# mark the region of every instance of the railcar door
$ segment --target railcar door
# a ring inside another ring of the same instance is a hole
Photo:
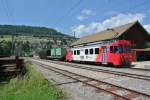
[[[85,59],[84,54],[85,56],[84,52],[84,49],[80,49],[80,61],[84,61]]]
[[[102,48],[102,59],[101,59],[103,64],[107,64],[107,48],[108,47],[104,46]]]

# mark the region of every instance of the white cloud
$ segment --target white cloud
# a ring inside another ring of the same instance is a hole
[[[87,15],[95,15],[95,13],[91,10],[89,9],[85,9],[81,11],[82,14]]]
[[[110,12],[106,12],[105,15],[115,15],[120,13],[116,11],[108,11]]]
[[[77,19],[81,21],[87,18],[87,16],[81,15],[75,17],[77,18]]]
[[[74,30],[73,28],[73,31],[78,33],[82,33],[83,29],[84,31],[86,27],[85,25],[79,25],[77,28],[76,26]],[[78,34],[77,33],[77,35],[78,35]]]
[[[148,13],[150,13],[150,10],[147,10]]]
[[[150,24],[146,25],[144,25],[144,27],[150,34]]]
[[[77,35],[77,36],[81,37],[86,35],[89,34],[96,32],[101,31],[105,29],[110,28],[121,25],[131,22],[138,20],[140,22],[142,22],[145,17],[145,15],[141,13],[132,14],[128,13],[130,14],[123,14],[121,13],[116,16],[110,17],[110,18],[105,20],[101,22],[93,22],[87,25],[80,25],[73,28],[72,31],[75,31]]]
[[[90,16],[96,15],[95,14],[92,10],[88,9],[84,9],[82,10],[80,15],[76,16],[76,20],[77,19],[81,21],[86,19]]]

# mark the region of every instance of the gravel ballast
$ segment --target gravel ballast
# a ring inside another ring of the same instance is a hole
[[[120,76],[104,73],[100,72],[96,72],[84,69],[75,68],[67,66],[56,64],[48,62],[39,61],[37,60],[33,60],[44,64],[50,65],[54,67],[59,68],[65,70],[66,70],[79,74],[93,78],[100,80],[102,80],[108,82],[128,88],[138,91],[148,94],[150,94],[150,82],[148,81],[142,80],[131,78]],[[74,86],[78,89],[77,90],[81,91],[82,89],[78,88],[81,87],[83,87],[87,89],[87,88],[89,89],[90,88],[91,90],[92,95],[96,95],[95,89],[93,93],[93,88],[88,87],[89,86],[83,86],[82,83],[78,82],[67,82],[70,84],[62,84],[64,85],[60,87],[64,87],[71,84],[76,85],[78,86]],[[84,96],[89,98],[93,96],[89,96],[89,95],[88,93],[87,97],[85,92],[89,93],[87,92],[89,91],[84,91],[84,92],[82,91],[81,95],[82,94],[84,93]],[[59,77],[58,81],[62,81],[63,80],[63,76],[62,75],[58,75],[61,77],[61,80]],[[101,96],[99,97],[100,94],[98,92],[98,98],[99,98],[103,97],[103,99],[101,100],[105,100],[105,97]],[[109,97],[107,94],[106,98],[107,98],[106,100],[110,100],[111,100],[112,96],[111,95],[109,99],[108,99],[107,96]],[[72,80],[67,78],[68,79],[64,79],[65,83],[66,81],[67,80]],[[57,82],[55,78],[52,78],[53,82],[55,80]],[[76,99],[74,100],[85,100],[83,99],[78,99],[80,98]],[[75,91],[76,89],[72,89],[70,90]],[[96,98],[94,99],[92,100],[99,100]],[[72,86],[72,85],[68,88],[70,89]],[[91,98],[92,99],[87,99],[89,100],[93,99]],[[55,74],[57,75],[58,74],[54,73]],[[46,75],[49,76],[50,76],[51,75]],[[76,94],[71,94],[74,95]],[[73,97],[74,98],[77,96]],[[47,77],[49,78],[51,77]],[[71,93],[70,91],[69,93]],[[105,92],[104,94],[106,94]],[[80,97],[82,98],[82,96]]]
[[[45,77],[45,78],[51,82],[53,82],[53,84],[61,88],[67,95],[68,100],[112,100],[113,98],[113,96],[104,92],[96,90],[96,89],[85,85],[81,83],[76,81],[63,76],[59,74],[55,73],[54,72],[43,68],[38,65],[34,64],[34,67],[38,69]]]

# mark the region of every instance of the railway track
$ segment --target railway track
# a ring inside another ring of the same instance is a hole
[[[132,100],[132,99],[141,97],[145,99],[143,100],[147,99],[150,99],[150,95],[148,94],[143,93],[133,90],[127,88],[112,84],[112,83],[105,82],[101,80],[99,80],[85,76],[75,73],[65,70],[58,68],[45,64],[34,61],[33,62],[38,65],[39,65],[44,68],[60,74],[67,77],[80,82],[87,85],[92,87],[95,88],[101,92],[105,92],[110,94],[114,96],[114,100]],[[125,92],[127,93],[123,93],[123,94],[120,92]],[[117,91],[121,91],[119,92],[121,93],[117,92]]]
[[[84,69],[92,71],[106,73],[115,75],[128,77],[138,79],[149,81],[150,81],[150,76],[143,75],[137,74],[135,74],[124,72],[113,71],[105,69],[96,68],[81,66],[75,64],[67,63],[66,63],[59,61],[53,61],[49,60],[49,61],[44,60],[45,61],[47,62],[51,62],[51,63],[64,65],[76,68]],[[42,62],[43,60],[42,60],[40,59]]]
[[[136,70],[141,71],[150,72],[150,69],[146,69],[138,68],[128,68],[131,70]]]

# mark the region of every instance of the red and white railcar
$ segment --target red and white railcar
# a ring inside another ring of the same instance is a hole
[[[113,41],[109,41],[99,42],[89,43],[81,45],[74,46],[67,50],[66,57],[66,61],[78,61],[91,62],[95,62],[105,64],[112,64],[116,66],[125,65],[123,64],[130,65],[132,60],[131,51],[130,49],[131,45],[130,41],[126,40],[111,40]]]

